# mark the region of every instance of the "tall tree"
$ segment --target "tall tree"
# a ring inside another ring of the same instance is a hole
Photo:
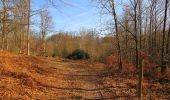
[[[165,0],[165,4],[164,13],[164,18],[163,31],[162,43],[162,47],[160,48],[162,48],[161,53],[161,72],[164,73],[166,69],[165,58],[164,60],[165,56],[165,40],[166,32],[166,28],[167,14],[168,4],[168,0]]]
[[[5,41],[6,31],[7,26],[6,28],[7,18],[7,4],[6,6],[7,1],[5,0],[3,0],[3,16],[2,25],[3,23],[2,32],[2,39],[1,50],[4,50]]]
[[[139,17],[138,20],[139,18],[138,24],[139,22],[139,50],[143,49],[142,48],[142,0],[138,0],[140,1],[137,1],[139,9],[138,7],[138,9],[139,15],[138,13]],[[138,96],[141,100],[142,98],[142,91],[143,77],[143,64],[141,64],[145,62],[142,62],[142,58],[139,58],[139,75],[138,90]]]
[[[169,49],[170,36],[170,21],[169,23],[169,27],[167,36],[166,49],[166,54],[169,54],[170,52],[169,51],[170,47]]]
[[[28,25],[27,34],[27,55],[30,55],[30,12],[31,4],[31,0],[28,0],[28,7],[27,12],[28,10],[27,14],[28,12],[27,21]]]
[[[118,63],[119,69],[121,72],[122,68],[122,64],[121,51],[119,39],[119,33],[118,28],[117,15],[115,9],[115,1],[113,0],[108,1],[110,2],[110,5],[112,9],[112,15],[114,19],[115,27],[116,38],[117,44],[117,49],[119,57],[119,62]]]
[[[52,29],[52,17],[50,15],[49,11],[46,9],[40,12],[40,27],[41,33],[40,31],[41,35],[41,40],[43,48],[43,54],[45,51],[45,39],[47,35],[50,30],[51,27]]]
[[[157,49],[157,0],[153,0],[154,6],[154,46],[153,44],[154,48],[154,52],[153,50],[154,54],[155,55],[156,55]]]
[[[167,37],[166,46],[166,54],[169,55],[170,51],[169,45],[170,39],[170,19],[169,21],[169,25]],[[169,9],[169,17],[170,15],[170,7]]]
[[[138,26],[138,8],[139,0],[132,0],[134,1],[130,0],[131,6],[132,4],[133,16],[131,16],[133,20],[134,25],[133,32],[128,31],[133,35],[135,43],[135,63],[137,69],[139,66],[139,59],[138,50],[139,52],[138,45],[139,45],[138,40],[138,35],[139,31]]]

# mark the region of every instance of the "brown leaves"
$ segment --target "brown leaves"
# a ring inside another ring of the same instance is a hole
[[[113,55],[108,56],[106,59],[106,63],[107,67],[113,67],[117,65],[118,58],[116,57],[118,56],[116,56],[112,54]]]

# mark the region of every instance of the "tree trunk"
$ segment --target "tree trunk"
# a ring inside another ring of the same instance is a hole
[[[6,20],[7,11],[6,4],[6,0],[3,0],[3,21],[2,34],[2,39],[1,50],[3,51],[5,46],[5,42],[6,28],[6,22],[7,18]]]
[[[147,17],[147,13],[146,15],[145,24],[144,33],[144,37],[143,35],[144,39],[143,42],[144,40],[143,44],[144,42],[143,48],[147,47],[147,41],[146,43],[147,39],[147,25],[148,27],[147,23],[148,19]]]
[[[31,0],[28,0],[28,17],[27,15],[28,19],[28,24],[27,37],[27,55],[30,55],[30,38],[29,40],[30,34],[30,7],[31,3],[30,5]]]
[[[135,23],[134,27],[135,39],[135,53],[136,55],[135,54],[136,58],[136,68],[138,68],[138,63],[139,59],[138,54],[138,37],[137,24],[137,3],[135,3],[134,12],[135,13],[134,18],[134,25]]]
[[[154,4],[155,8],[154,11],[155,9],[155,14],[153,15],[155,15],[154,28],[154,54],[155,56],[157,51],[158,53],[157,46],[157,5],[156,7],[157,3],[157,0],[155,0]]]
[[[142,100],[142,91],[143,77],[143,68],[144,60],[142,60],[141,56],[139,59],[139,75],[138,88],[138,97]],[[142,38],[141,40],[142,34],[141,36],[142,32],[142,16],[141,18],[142,14],[141,16],[142,12],[142,9],[141,4],[142,4],[141,0],[138,1],[139,11],[139,39],[140,37],[139,46],[139,50],[143,49],[142,48]]]
[[[170,36],[170,24],[169,26],[168,33],[166,45],[166,54],[169,54],[169,48]]]
[[[140,99],[141,100],[142,100],[142,91],[143,77],[143,71],[144,63],[145,63],[143,58],[142,63],[141,67],[140,65],[139,73],[140,71],[139,76],[138,89],[138,96]]]
[[[164,19],[163,31],[162,44],[161,57],[161,73],[163,74],[166,70],[166,65],[164,60],[165,52],[165,40],[166,30],[166,26],[167,12],[168,4],[168,0],[165,1],[165,6]]]
[[[117,20],[117,15],[115,11],[115,9],[114,0],[111,1],[112,10],[112,14],[114,18],[115,26],[116,33],[117,47],[119,58],[118,67],[119,65],[119,69],[121,72],[122,68],[122,64],[121,51],[119,39],[118,27]]]
[[[150,11],[150,27],[149,25],[150,28],[149,33],[148,42],[149,46],[148,53],[152,55],[150,56],[153,56],[153,9],[151,4]]]

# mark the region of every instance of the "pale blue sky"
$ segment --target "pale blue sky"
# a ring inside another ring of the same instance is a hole
[[[91,3],[91,0],[65,0],[66,2],[67,3],[73,6],[73,7],[66,5],[60,2],[58,1],[60,0],[54,0],[57,5],[57,9],[51,6],[49,9],[53,18],[54,26],[55,31],[61,31],[59,30],[70,31],[79,31],[81,27],[91,28],[95,28],[100,24],[99,21],[100,19],[97,8],[95,7],[93,3]],[[47,0],[32,0],[32,7],[35,8],[41,8],[45,6],[47,6]]]

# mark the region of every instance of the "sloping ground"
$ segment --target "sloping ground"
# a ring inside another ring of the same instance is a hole
[[[51,64],[44,60],[36,57],[30,57],[23,55],[15,55],[10,53],[2,52],[0,54],[0,97],[4,99],[18,99],[20,98],[25,99],[29,99],[39,97],[45,98],[46,96],[48,97],[51,95],[48,93],[46,94],[47,91],[45,91],[40,87],[43,87],[43,85],[50,85],[54,84],[59,83],[60,80],[52,76],[55,72],[56,74],[58,70],[54,69],[54,68]]]
[[[17,55],[5,52],[0,52],[0,99],[6,100],[11,99],[22,99],[27,100],[38,99],[67,100],[83,99],[92,100],[128,100],[126,99],[132,100],[136,100],[137,98],[136,92],[137,80],[136,76],[131,76],[119,74],[118,72],[115,72],[113,76],[111,77],[108,76],[108,70],[106,70],[103,64],[97,63],[92,63],[85,61],[72,61],[64,59],[58,58],[47,58],[30,56],[22,55]],[[144,94],[144,99],[149,100],[157,100],[155,99],[165,100],[170,98],[169,92],[170,88],[169,84],[162,85],[157,83],[150,83],[145,80],[144,85],[145,85]]]

